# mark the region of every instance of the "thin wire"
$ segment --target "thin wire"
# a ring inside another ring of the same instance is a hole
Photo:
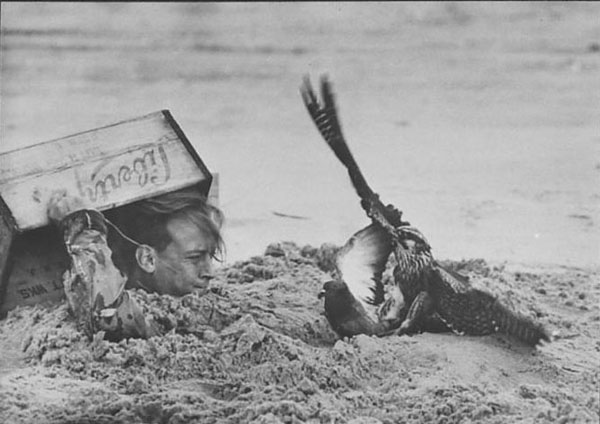
[[[142,246],[144,245],[134,240],[123,233],[118,227],[118,226],[111,222],[110,220],[103,216],[105,222],[113,228],[121,237],[137,246]]]
[[[111,227],[122,237],[126,240],[140,247],[147,246],[149,245],[141,244],[126,235],[119,229],[117,225],[113,223],[103,215],[104,221]],[[153,292],[155,291],[150,289],[138,279],[136,279],[134,284],[135,284],[140,288],[144,290],[149,293]],[[125,286],[124,285],[121,291],[123,291]],[[119,296],[122,294],[120,292]]]

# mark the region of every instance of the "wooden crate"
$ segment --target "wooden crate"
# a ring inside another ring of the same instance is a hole
[[[88,206],[100,210],[106,210],[194,185],[215,203],[217,194],[211,187],[213,177],[168,110],[164,110],[130,120],[0,154],[0,315],[17,306],[57,300],[62,297],[61,276],[69,261],[55,228],[49,225],[46,209],[50,195],[57,187],[82,198]]]

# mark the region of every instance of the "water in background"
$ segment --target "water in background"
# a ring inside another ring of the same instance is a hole
[[[600,140],[598,112],[600,104],[600,5],[592,3],[345,3],[190,4],[182,3],[34,3],[4,3],[2,7],[1,150],[7,150],[75,133],[165,108],[169,108],[211,171],[220,173],[220,204],[227,217],[228,262],[261,253],[268,242],[291,239],[300,244],[342,243],[367,222],[344,170],[320,138],[303,107],[298,90],[303,75],[328,73],[334,84],[346,136],[373,189],[405,212],[405,217],[425,233],[439,258],[483,257],[490,260],[591,266],[599,258]]]

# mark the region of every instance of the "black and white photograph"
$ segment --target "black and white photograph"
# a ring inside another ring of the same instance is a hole
[[[0,423],[15,424],[203,424],[600,423],[600,2],[518,2],[40,2],[0,4]]]

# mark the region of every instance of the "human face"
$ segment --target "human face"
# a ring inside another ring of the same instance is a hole
[[[215,241],[207,233],[184,217],[175,216],[167,221],[167,230],[171,237],[172,241],[163,251],[157,253],[156,270],[154,274],[156,287],[160,293],[180,296],[196,290],[205,292],[212,275],[212,260],[216,247]]]

